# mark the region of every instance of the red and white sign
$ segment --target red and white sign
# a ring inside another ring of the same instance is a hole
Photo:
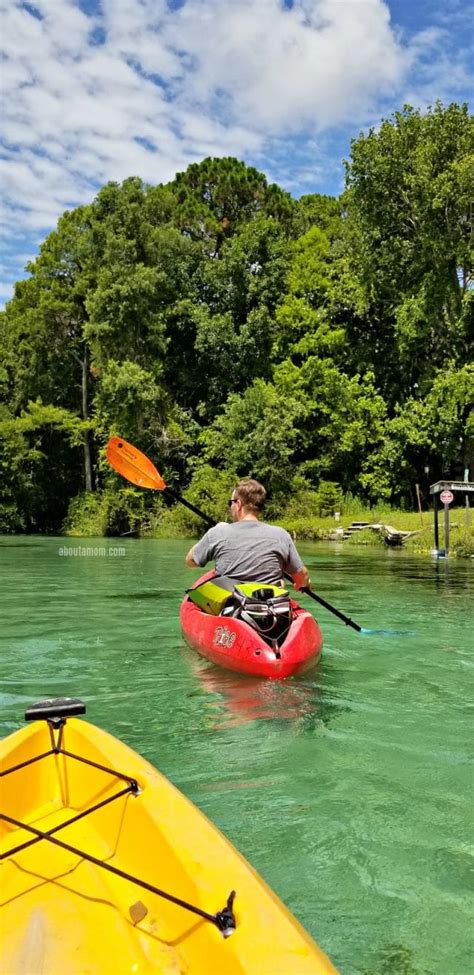
[[[454,496],[452,492],[448,490],[445,490],[441,492],[440,497],[441,502],[445,504],[449,504],[454,500]]]

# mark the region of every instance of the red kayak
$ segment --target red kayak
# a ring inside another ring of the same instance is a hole
[[[197,653],[223,668],[245,674],[273,679],[282,679],[303,673],[317,662],[321,654],[323,640],[321,631],[313,615],[291,599],[291,621],[285,634],[278,640],[270,639],[242,619],[229,615],[215,615],[204,611],[187,594],[181,605],[180,620],[183,635],[186,642]],[[201,577],[193,589],[213,578],[212,572]]]

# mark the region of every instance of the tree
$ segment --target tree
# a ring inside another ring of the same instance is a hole
[[[299,412],[299,404],[290,396],[283,397],[271,384],[257,378],[240,397],[236,392],[229,396],[223,413],[201,434],[202,456],[204,461],[221,469],[229,469],[240,477],[252,476],[262,481],[272,495],[281,497],[287,494],[293,479],[292,457],[298,436],[295,420]]]
[[[133,496],[120,495],[103,459],[103,444],[113,432],[123,435],[160,460],[166,475],[199,494],[212,490],[212,469],[218,470],[214,510],[220,509],[227,479],[251,473],[262,479],[283,504],[294,489],[313,500],[331,483],[370,499],[406,500],[424,466],[462,476],[464,466],[472,467],[472,345],[474,333],[474,291],[472,273],[473,122],[464,106],[436,106],[424,114],[408,107],[352,143],[345,194],[338,200],[312,193],[296,201],[257,170],[233,158],[202,160],[164,186],[146,186],[137,176],[104,186],[90,204],[62,215],[0,319],[0,429],[3,450],[0,509],[6,528],[58,529],[69,500],[84,488],[99,487],[98,497],[85,496],[76,504],[73,523],[94,511],[111,530],[141,517]]]
[[[322,479],[336,481],[346,491],[356,487],[365,458],[374,446],[383,443],[386,406],[375,385],[372,372],[350,377],[340,370],[332,359],[311,355],[299,366],[287,359],[275,368],[274,382],[276,390],[284,401],[288,399],[298,401],[297,432],[293,460],[299,472],[316,487]]]
[[[79,462],[77,450],[83,443],[86,424],[73,413],[60,407],[43,404],[38,400],[29,403],[19,416],[13,417],[4,406],[0,412],[0,466],[1,482],[0,511],[0,532],[24,530],[29,531],[58,531],[67,510],[68,497],[77,489]]]
[[[391,401],[411,393],[416,384],[431,380],[437,369],[454,356],[462,363],[472,357],[472,303],[470,299],[472,284],[472,186],[474,182],[474,122],[466,106],[451,105],[445,108],[438,103],[424,114],[407,106],[380,126],[352,142],[350,160],[347,164],[347,190],[344,201],[347,212],[347,248],[352,256],[352,266],[365,291],[368,307],[365,332],[348,336],[359,343],[372,346],[371,362],[385,389],[391,386]]]
[[[234,234],[241,225],[250,221],[260,212],[273,217],[279,222],[290,226],[294,205],[290,195],[274,184],[268,184],[265,176],[257,170],[232,157],[216,158],[208,157],[200,163],[192,163],[185,172],[178,174],[168,187],[175,196],[177,203],[175,218],[176,223],[185,234],[202,242],[208,256],[219,257],[224,240]]]
[[[294,237],[301,237],[314,227],[322,230],[331,243],[341,238],[343,231],[342,213],[343,209],[340,199],[326,195],[316,193],[304,195],[296,202],[294,211],[293,226]]]
[[[88,421],[90,414],[90,348],[84,328],[87,321],[86,298],[95,276],[95,264],[88,224],[88,209],[82,207],[71,213],[66,212],[58,223],[58,228],[49,235],[41,246],[38,258],[27,266],[32,278],[17,283],[14,297],[7,307],[5,315],[5,354],[10,387],[10,402],[14,413],[25,407],[28,401],[40,397],[44,402],[70,410],[85,420],[83,431],[84,473],[86,490],[92,490],[92,464]]]
[[[291,245],[291,257],[285,282],[287,292],[276,309],[273,354],[274,359],[279,360],[291,355],[293,361],[302,362],[307,355],[338,356],[345,342],[345,332],[337,323],[337,318],[333,313],[331,294],[333,267],[330,241],[327,235],[314,225]]]
[[[437,472],[437,476],[462,480],[465,468],[474,470],[474,367],[469,364],[458,369],[453,362],[444,370],[440,369],[425,399],[412,397],[395,409],[395,414],[386,420],[383,440],[370,451],[364,461],[360,482],[372,499],[384,498],[397,504],[412,494],[414,483],[427,483],[424,468]]]
[[[267,379],[271,378],[271,356],[274,327],[273,312],[280,297],[288,268],[289,244],[281,228],[274,218],[258,213],[248,224],[244,224],[223,243],[219,260],[208,258],[197,267],[193,280],[194,294],[169,307],[165,315],[168,344],[166,374],[168,384],[180,405],[189,407],[202,420],[212,419],[222,406],[230,392],[243,390],[258,376]]]

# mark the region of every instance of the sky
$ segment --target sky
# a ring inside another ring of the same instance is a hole
[[[194,162],[209,156],[237,156],[298,197],[311,192],[339,194],[344,185],[343,159],[350,156],[350,141],[407,103],[423,109],[437,101],[471,101],[474,85],[471,0],[139,0],[0,0],[2,22],[0,88],[3,103],[0,139],[0,306],[12,296],[14,282],[25,276],[25,264],[36,256],[40,244],[65,210],[91,202],[102,184],[137,175],[150,184],[165,182]]]

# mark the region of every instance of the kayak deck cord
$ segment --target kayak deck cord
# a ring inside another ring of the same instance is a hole
[[[48,723],[51,740],[51,748],[50,750],[23,762],[0,773],[1,777],[17,771],[42,759],[54,754],[62,754],[103,771],[130,783],[129,791],[135,794],[139,792],[138,784],[135,779],[125,774],[96,763],[89,759],[85,759],[81,756],[72,753],[62,748],[62,740],[63,730],[66,720],[62,718],[56,719],[49,719]],[[59,729],[58,739],[55,742],[54,733],[54,729]]]
[[[58,839],[54,834],[110,803],[128,794],[139,795],[140,790],[136,779],[68,751],[62,747],[62,737],[66,719],[62,717],[47,718],[52,746],[50,750],[1,772],[0,776],[6,776],[49,756],[61,754],[69,758],[76,760],[105,772],[128,783],[126,787],[113,795],[92,806],[48,831],[42,831],[0,812],[0,819],[33,835],[33,838],[0,855],[0,861],[42,840],[49,842],[153,893],[213,923],[226,939],[235,930],[236,924],[233,908],[233,902],[236,895],[236,891],[231,891],[222,910],[212,914],[118,868],[97,858],[90,854]],[[54,729],[59,731],[57,741],[54,736]]]

